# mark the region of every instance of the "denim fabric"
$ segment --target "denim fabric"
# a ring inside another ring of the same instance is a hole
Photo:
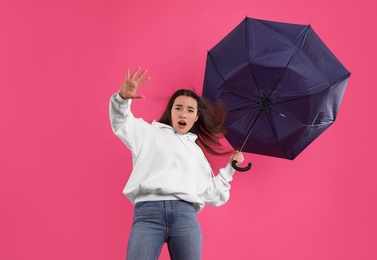
[[[200,260],[202,249],[202,235],[193,204],[178,200],[168,200],[166,201],[152,201],[140,202],[135,205],[134,216],[134,220],[131,233],[129,238],[127,252],[127,260],[155,260],[159,257],[163,244],[167,243],[170,256],[172,260]]]

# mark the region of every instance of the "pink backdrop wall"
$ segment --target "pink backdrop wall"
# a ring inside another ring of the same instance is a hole
[[[377,185],[375,152],[376,142],[375,74],[377,20],[372,0],[320,0],[314,1],[292,0],[172,1],[70,0],[0,0],[0,7],[0,229],[0,260],[34,259],[43,260],[124,259],[128,235],[132,220],[132,206],[122,194],[131,166],[131,154],[112,133],[108,117],[108,103],[110,95],[118,90],[127,67],[141,66],[148,69],[152,79],[141,91],[147,98],[134,104],[135,114],[149,120],[159,116],[167,96],[175,89],[194,86],[201,93],[207,52],[246,16],[277,21],[310,24],[352,74],[337,120],[334,124],[294,161],[289,161],[248,154],[245,159],[253,162],[253,170],[247,173],[237,173],[232,183],[231,200],[220,208],[206,207],[199,215],[204,235],[203,259],[308,260],[361,260],[377,259]],[[227,158],[221,158],[213,167],[217,168],[226,163]],[[160,259],[168,259],[165,247]]]

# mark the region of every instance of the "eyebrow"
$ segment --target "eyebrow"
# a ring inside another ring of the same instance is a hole
[[[174,106],[178,107],[182,107],[184,106],[180,104],[176,104]],[[188,108],[196,110],[197,108],[190,106],[188,106]]]

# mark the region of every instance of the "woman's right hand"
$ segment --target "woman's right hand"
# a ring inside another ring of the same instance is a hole
[[[144,77],[147,72],[147,70],[142,71],[138,76],[140,69],[141,68],[137,68],[130,76],[130,69],[128,68],[127,70],[126,77],[120,89],[119,94],[123,99],[137,99],[144,98],[144,96],[136,93],[139,87],[141,86],[150,80],[150,77]]]

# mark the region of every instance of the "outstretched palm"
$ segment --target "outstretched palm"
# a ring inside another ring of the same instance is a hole
[[[138,94],[137,92],[138,88],[150,80],[150,77],[144,77],[147,72],[147,70],[142,71],[138,76],[138,72],[140,71],[140,68],[137,68],[130,76],[130,70],[128,67],[125,80],[123,83],[119,92],[120,96],[125,99],[135,99],[144,98],[144,96]]]

